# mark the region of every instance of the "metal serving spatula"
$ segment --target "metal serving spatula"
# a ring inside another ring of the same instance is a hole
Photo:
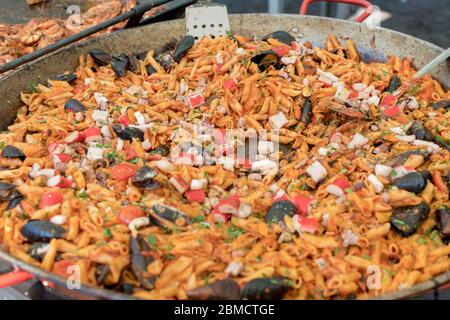
[[[186,34],[193,36],[196,40],[201,39],[204,35],[213,38],[224,35],[230,32],[230,27],[226,5],[214,3],[207,1],[201,1],[186,8]]]

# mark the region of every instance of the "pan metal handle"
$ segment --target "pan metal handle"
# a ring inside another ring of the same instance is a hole
[[[358,22],[362,22],[373,12],[373,8],[372,4],[368,1],[364,0],[303,0],[303,1],[300,8],[299,15],[303,15],[307,14],[308,8],[310,4],[317,2],[325,2],[323,1],[330,2],[339,3],[352,4],[364,7],[366,8],[364,12],[356,18],[357,23]]]
[[[0,276],[0,288],[3,288],[13,286],[34,278],[35,277],[31,274],[27,272],[19,270],[17,270],[1,275]]]

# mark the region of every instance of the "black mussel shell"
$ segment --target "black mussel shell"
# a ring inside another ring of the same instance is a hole
[[[149,154],[158,154],[162,156],[167,156],[169,154],[170,150],[166,145],[160,145],[158,146],[149,152]]]
[[[160,188],[160,184],[152,179],[157,175],[157,172],[150,168],[146,166],[143,166],[137,171],[135,175],[132,179],[132,184],[137,187],[141,189],[144,189],[151,190]]]
[[[34,242],[27,251],[28,254],[33,258],[39,261],[42,261],[48,249],[49,244],[44,242]]]
[[[190,223],[190,221],[189,217],[175,208],[162,204],[154,204],[152,207],[152,211],[158,216],[162,218],[171,222],[175,222],[177,220],[181,218],[185,220],[186,223]]]
[[[149,63],[146,67],[147,73],[149,75],[156,73],[158,71],[150,64]]]
[[[115,133],[120,139],[125,140],[131,141],[134,139],[139,139],[140,141],[144,141],[144,132],[138,128],[127,126],[129,127],[122,128],[122,126],[118,124],[113,124],[112,128]]]
[[[189,299],[198,300],[240,300],[240,289],[239,284],[235,281],[231,279],[225,279],[219,281],[196,288],[192,290],[187,291],[187,295]]]
[[[75,113],[80,112],[84,112],[87,110],[86,106],[79,101],[75,99],[69,99],[64,105],[64,109],[68,111],[75,112]]]
[[[435,212],[436,223],[439,231],[443,239],[449,239],[450,237],[450,210],[447,206],[443,206],[438,208]]]
[[[22,226],[21,231],[22,235],[26,238],[28,242],[34,242],[38,241],[43,242],[47,242],[55,238],[57,239],[62,238],[65,232],[64,228],[58,225],[54,224],[47,220],[30,220]]]
[[[283,219],[285,215],[293,216],[298,213],[297,212],[297,207],[290,201],[286,200],[282,200],[274,203],[272,205],[269,209],[265,217],[265,222],[269,224],[272,223],[277,223],[281,221],[283,221]]]
[[[419,205],[411,206],[399,207],[394,209],[391,216],[390,221],[392,227],[394,231],[403,237],[408,237],[415,233],[419,228],[422,223],[428,216],[429,210],[429,206],[425,203],[420,203]]]
[[[433,135],[431,131],[424,127],[422,123],[417,120],[412,122],[412,124],[408,131],[408,133],[413,135],[419,140],[431,141],[433,139]]]
[[[109,265],[105,264],[98,264],[96,267],[95,275],[97,284],[102,284],[110,272],[110,268]]]
[[[89,53],[97,64],[101,66],[104,66],[110,64],[112,60],[112,55],[102,50],[98,49],[92,49]]]
[[[126,72],[129,65],[129,61],[128,57],[124,54],[119,54],[121,55],[114,55],[112,58],[111,62],[111,66],[113,70],[118,77],[122,77],[126,75]]]
[[[20,192],[16,190],[12,191],[11,200],[9,200],[8,207],[7,205],[6,210],[10,210],[13,209],[19,205],[20,203],[24,198],[22,194],[20,194]]]
[[[194,45],[195,44],[195,40],[193,36],[188,35],[188,36],[183,37],[178,43],[175,49],[173,54],[173,58],[175,62],[179,62],[184,56]]]
[[[421,170],[423,171],[419,171],[419,172],[426,180],[431,181],[433,180],[431,172],[427,170]]]
[[[26,158],[24,153],[19,149],[17,147],[10,145],[6,145],[2,150],[1,156],[7,158],[19,158],[23,160]]]
[[[174,60],[170,53],[164,53],[162,54],[156,58],[156,59],[163,68],[167,71],[171,68],[174,62]]]
[[[290,46],[292,43],[296,41],[295,37],[294,37],[290,34],[287,32],[283,31],[279,30],[281,31],[276,31],[267,35],[263,37],[262,41],[266,41],[269,39],[275,39],[285,44]]]
[[[392,93],[396,90],[401,86],[401,81],[399,77],[397,75],[393,75],[389,83],[387,90],[388,92]]]
[[[142,252],[149,252],[151,249],[147,243],[142,237],[143,236],[138,235],[137,237],[130,236],[129,241],[130,261],[131,269],[133,273],[144,289],[151,290],[154,288],[155,277],[147,277],[147,266],[154,260],[152,256],[147,254],[143,255]]]
[[[134,55],[130,54],[128,55],[127,55],[129,62],[129,70],[133,72],[134,73],[138,73],[139,71],[139,67],[138,58]]]
[[[439,109],[443,108],[448,109],[450,108],[450,100],[448,99],[443,99],[445,100],[441,100],[432,104],[433,109]]]
[[[16,189],[16,186],[13,184],[6,183],[2,182],[0,182],[0,201],[10,201],[14,199],[19,197],[20,195]]]
[[[71,73],[67,73],[65,74],[61,74],[54,77],[53,80],[62,81],[66,81],[70,83],[77,79],[77,76],[75,74]]]
[[[433,138],[433,142],[434,142],[445,149],[450,151],[450,141],[446,139],[441,135],[440,134],[436,134]]]
[[[250,281],[246,284],[242,291],[241,297],[244,299],[253,300],[278,300],[282,298],[284,294],[292,288],[292,280],[282,277],[271,277],[267,278],[257,278]]]
[[[306,125],[309,123],[311,115],[312,109],[312,104],[309,98],[307,99],[306,99],[302,107],[301,112],[301,121]]]
[[[257,64],[260,71],[264,71],[270,66],[274,66],[277,70],[280,66],[280,58],[274,51],[270,50],[259,53],[251,58],[251,60],[253,63]]]
[[[426,180],[423,175],[417,172],[411,172],[393,181],[393,185],[400,189],[407,190],[405,191],[413,192],[417,194],[422,192],[425,188],[427,183]]]
[[[410,150],[397,155],[389,159],[386,163],[386,165],[394,167],[400,166],[412,155],[420,155],[424,157],[426,159],[428,158],[429,154],[427,151],[423,150]]]

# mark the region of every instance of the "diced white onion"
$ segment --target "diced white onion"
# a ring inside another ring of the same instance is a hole
[[[191,190],[195,190],[206,189],[208,183],[207,179],[192,179],[191,182],[190,188]]]
[[[370,141],[367,138],[359,133],[356,133],[353,137],[352,141],[348,144],[348,147],[352,149],[353,148],[360,147],[365,145]]]
[[[283,112],[280,111],[280,112],[274,115],[269,118],[269,122],[273,128],[278,129],[282,128],[284,126],[289,122]]]
[[[95,147],[89,147],[87,154],[87,159],[91,161],[99,160],[103,158],[104,151],[103,148]]]
[[[388,177],[390,174],[393,168],[392,167],[380,164],[376,164],[375,167],[375,175],[379,176]]]
[[[319,182],[324,179],[327,175],[327,171],[325,167],[318,161],[315,161],[315,162],[308,167],[307,167],[306,171],[307,173],[316,183]]]
[[[67,221],[67,217],[64,215],[57,215],[53,216],[50,220],[50,222],[52,222],[54,224],[58,225],[62,225]]]
[[[233,261],[229,263],[225,270],[226,273],[232,276],[236,276],[235,277],[239,275],[243,269],[244,266],[243,265],[241,262]]]
[[[372,185],[377,193],[381,193],[383,190],[384,186],[381,182],[375,175],[372,174],[368,176],[368,180]]]

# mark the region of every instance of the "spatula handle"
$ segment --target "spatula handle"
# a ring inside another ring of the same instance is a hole
[[[416,73],[413,78],[415,79],[419,79],[421,78],[428,73],[436,66],[440,63],[444,61],[448,58],[450,57],[450,47],[443,52],[423,67],[417,72]]]

